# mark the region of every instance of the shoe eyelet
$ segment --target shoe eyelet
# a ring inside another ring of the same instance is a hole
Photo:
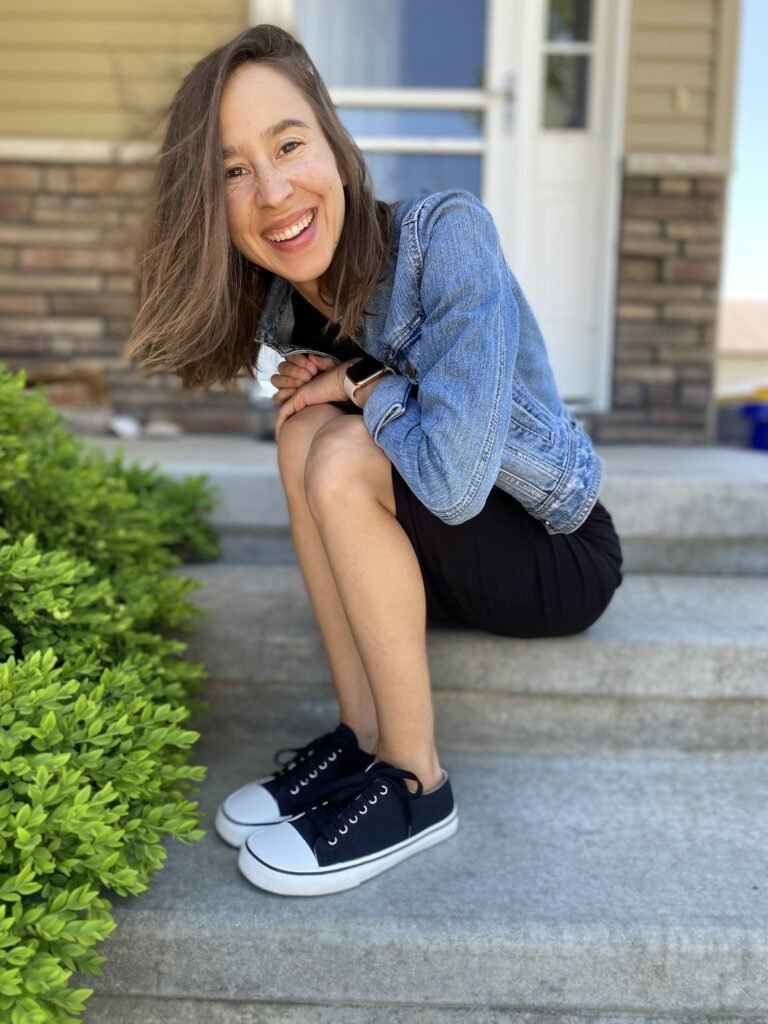
[[[378,800],[378,798],[375,794],[372,799],[367,802],[371,805],[375,805]]]
[[[338,829],[340,835],[343,835],[347,833],[349,829],[347,825],[344,825]]]
[[[368,813],[368,809],[367,806],[362,806],[359,810],[359,812],[358,812],[361,816]]]
[[[309,776],[312,780],[318,776],[318,772],[319,771],[315,770],[314,771],[310,771]]]
[[[302,779],[304,780],[300,780],[299,784],[300,786],[304,786],[308,785],[308,779]]]
[[[337,755],[334,751],[334,753],[328,756],[328,761],[331,762],[335,761],[337,759]]]
[[[384,783],[383,785],[379,792],[382,796],[387,794],[388,793],[388,789],[386,785]]]
[[[299,792],[299,788],[297,785],[296,787],[289,790],[290,794],[296,796]]]
[[[329,846],[334,846],[338,842],[338,838],[334,837],[333,839],[327,841]]]
[[[349,823],[352,824],[356,823],[358,819],[357,815],[355,815],[355,816],[348,819]]]
[[[318,766],[320,770],[324,770],[327,766],[327,761],[323,761],[323,762],[318,765],[320,766]]]

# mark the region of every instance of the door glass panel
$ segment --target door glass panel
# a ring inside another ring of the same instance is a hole
[[[481,179],[481,160],[480,156],[412,154],[394,154],[366,153],[365,158],[372,175],[376,197],[389,202],[456,188],[465,189],[480,197]]]
[[[585,56],[550,55],[546,56],[545,100],[544,107],[544,127],[554,129],[583,129],[587,127],[587,104],[589,57]]]
[[[295,0],[296,32],[329,87],[364,87],[483,88],[486,0],[323,0]]]
[[[590,40],[591,16],[591,0],[550,0],[547,37],[549,41],[564,42],[585,42]]]
[[[383,136],[481,138],[483,129],[483,117],[480,111],[423,110],[417,109],[392,109],[348,108],[338,107],[337,111],[343,123],[353,136]]]

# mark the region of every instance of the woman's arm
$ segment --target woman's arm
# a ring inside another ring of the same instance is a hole
[[[497,232],[489,212],[477,201],[467,195],[453,194],[427,212],[419,228],[423,258],[419,288],[425,317],[414,353],[420,370],[418,400],[410,396],[410,382],[401,376],[382,379],[367,400],[363,416],[373,438],[391,460],[419,500],[446,523],[459,524],[479,514],[497,477],[512,407],[512,379],[519,338],[519,317],[512,276],[506,265]]]

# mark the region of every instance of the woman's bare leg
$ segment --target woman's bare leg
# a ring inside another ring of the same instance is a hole
[[[411,542],[397,520],[390,461],[372,439],[360,417],[346,416],[330,419],[315,435],[307,460],[305,480],[307,503],[318,530],[344,612],[373,695],[379,727],[378,758],[415,772],[426,790],[440,782],[441,772],[435,746],[432,700],[426,649],[426,612],[423,579]]]
[[[278,461],[289,510],[290,522],[294,546],[313,610],[321,633],[340,707],[340,720],[353,729],[363,750],[374,752],[378,741],[378,729],[376,711],[369,683],[346,617],[317,527],[307,504],[304,482],[306,460],[317,431],[331,421],[346,416],[332,405],[310,406],[287,420],[281,432],[278,448]]]

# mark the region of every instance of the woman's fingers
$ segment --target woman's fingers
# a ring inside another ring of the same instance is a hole
[[[271,398],[272,403],[279,407],[292,397],[296,392],[296,387],[282,387]]]

